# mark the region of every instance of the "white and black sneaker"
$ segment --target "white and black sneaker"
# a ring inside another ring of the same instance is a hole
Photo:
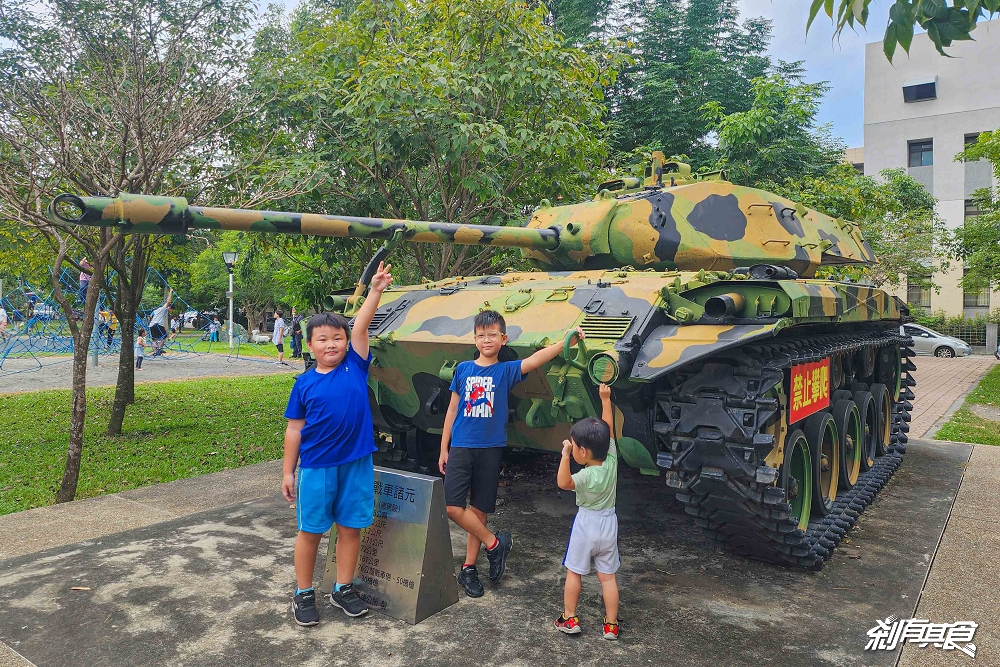
[[[319,624],[319,614],[316,605],[316,597],[314,589],[310,589],[294,595],[292,603],[292,608],[295,621],[299,626],[313,626]]]
[[[497,583],[502,577],[505,572],[506,560],[512,548],[513,543],[512,536],[509,532],[496,533],[498,544],[492,549],[487,550],[486,554],[490,565],[489,572],[489,578],[493,583]]]
[[[370,611],[368,606],[358,595],[354,588],[353,583],[342,586],[339,591],[331,593],[330,600],[333,605],[342,609],[347,616],[352,617],[358,617],[368,613]]]

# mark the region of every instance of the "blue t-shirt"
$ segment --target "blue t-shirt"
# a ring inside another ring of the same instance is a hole
[[[456,368],[450,389],[459,395],[459,409],[453,426],[451,447],[478,448],[503,447],[507,444],[506,426],[508,415],[508,397],[513,386],[523,380],[520,360],[499,362],[489,366],[479,366],[473,361],[461,362]]]
[[[350,346],[342,363],[325,374],[317,372],[315,367],[298,377],[292,389],[284,416],[289,419],[306,419],[301,434],[299,468],[331,467],[359,459],[376,451],[367,382],[368,370],[372,357],[362,358]]]

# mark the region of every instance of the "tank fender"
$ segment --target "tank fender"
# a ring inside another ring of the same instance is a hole
[[[783,318],[774,322],[759,324],[712,325],[687,326],[670,324],[657,327],[643,343],[631,372],[630,379],[637,382],[652,382],[666,373],[700,358],[714,354],[722,350],[762,338],[768,338],[775,335],[791,321]]]

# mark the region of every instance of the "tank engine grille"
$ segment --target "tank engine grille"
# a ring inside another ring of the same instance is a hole
[[[627,331],[631,325],[633,317],[615,317],[609,316],[587,315],[584,318],[580,326],[588,338],[603,339],[620,339]]]

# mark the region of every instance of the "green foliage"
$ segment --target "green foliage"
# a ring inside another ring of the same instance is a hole
[[[730,113],[749,110],[752,98],[751,81],[772,71],[772,63],[766,53],[771,34],[771,22],[761,18],[753,18],[740,23],[738,7],[724,0],[694,0],[690,2],[634,3],[622,24],[632,30],[620,37],[630,43],[632,60],[609,92],[615,149],[626,152],[640,145],[660,149],[667,154],[689,154],[696,167],[708,164],[714,157],[707,139],[712,122],[701,113],[702,106],[713,103]]]
[[[122,437],[104,436],[115,387],[93,388],[86,393],[89,407],[85,427],[86,447],[83,453],[78,498],[100,495],[281,458],[285,421],[282,415],[293,380],[287,373],[267,376],[200,380],[136,385],[136,401],[129,413]],[[62,390],[4,395],[4,437],[0,445],[0,515],[53,503],[62,473],[65,456],[65,440],[70,420],[70,391]]]
[[[911,306],[910,310],[915,322],[946,334],[946,330],[953,330],[965,327],[984,327],[988,323],[1000,323],[1000,308],[995,309],[986,314],[977,315],[973,317],[957,316],[948,315],[944,309],[939,309],[929,313],[920,307]]]
[[[962,261],[966,272],[962,281],[963,287],[970,290],[993,286],[1000,286],[1000,192],[989,187],[975,192],[973,198],[980,215],[966,217],[963,225],[954,230],[950,245],[951,252]],[[957,155],[955,159],[971,161],[985,159],[990,161],[995,175],[1000,176],[1000,130],[980,133],[976,143]]]
[[[942,0],[895,0],[889,10],[889,20],[883,40],[883,49],[887,58],[891,61],[897,47],[901,47],[908,53],[916,26],[924,30],[941,55],[947,55],[944,50],[954,42],[973,39],[971,33],[976,27],[978,21],[987,18],[1000,11],[1000,0]],[[811,0],[810,13],[807,25],[807,31],[821,10],[833,20],[837,37],[845,27],[867,26],[871,0]]]
[[[994,366],[980,381],[976,388],[967,397],[965,403],[936,434],[935,438],[939,439],[990,445],[1000,445],[1000,422],[984,418],[971,410],[969,406],[978,405],[1000,407],[1000,366]]]
[[[277,93],[265,113],[290,149],[311,151],[322,162],[322,195],[302,200],[313,210],[331,210],[364,215],[483,224],[506,224],[542,197],[575,200],[589,192],[596,180],[593,170],[606,151],[602,89],[612,78],[587,51],[569,46],[546,24],[547,12],[512,0],[470,0],[459,5],[443,0],[416,3],[368,0],[348,14],[310,5],[293,18],[287,38],[271,30],[258,41],[261,55],[285,43],[289,56],[275,63],[262,56],[255,71],[255,86]],[[409,247],[419,275],[438,277],[490,270],[496,255],[489,249],[466,246]],[[332,242],[347,249],[356,243]]]
[[[825,84],[806,84],[776,74],[754,79],[751,86],[752,104],[747,111],[729,111],[716,101],[707,102],[703,107],[704,116],[718,135],[719,167],[728,170],[731,181],[745,185],[821,176],[838,163],[846,147],[841,140],[832,138],[826,126],[816,127],[815,118],[821,98],[828,88]]]
[[[901,276],[929,275],[935,266],[940,267],[946,260],[946,235],[944,223],[934,212],[935,198],[901,169],[884,170],[877,178],[860,175],[851,165],[839,164],[822,175],[787,179],[780,183],[764,182],[763,187],[829,215],[857,223],[879,260],[876,266],[841,269],[856,279],[866,279],[876,285],[898,285]]]

